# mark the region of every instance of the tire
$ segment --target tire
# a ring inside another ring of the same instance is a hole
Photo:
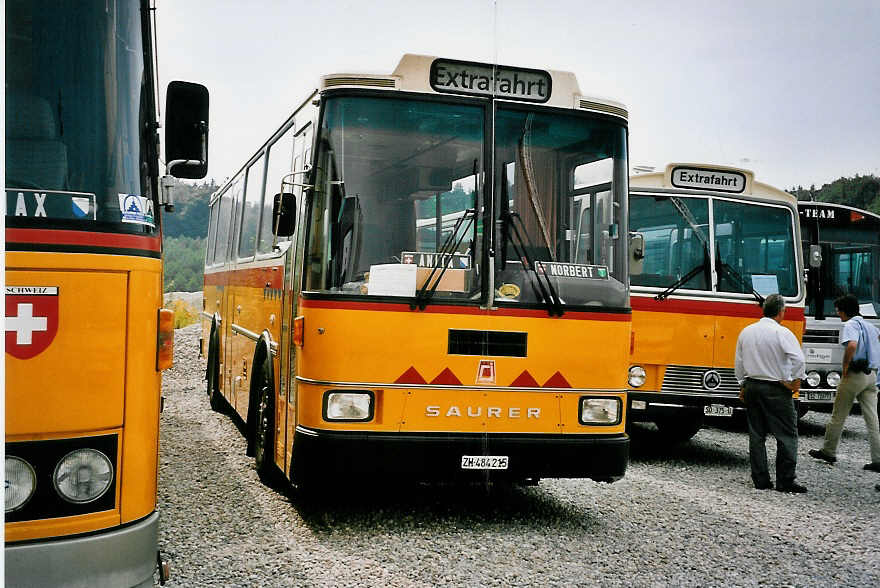
[[[661,437],[668,442],[675,443],[683,443],[688,441],[695,436],[703,425],[703,415],[696,412],[689,412],[683,414],[656,420],[655,423],[659,431]]]
[[[211,342],[209,346],[208,363],[206,375],[206,379],[207,383],[206,390],[209,400],[210,406],[213,411],[221,413],[225,412],[226,406],[225,400],[219,390],[219,346],[216,342],[216,337],[212,330]]]
[[[254,436],[254,454],[256,469],[261,480],[268,486],[274,487],[278,480],[278,470],[274,462],[275,441],[274,436],[275,401],[274,384],[271,379],[271,370],[264,360],[259,377],[259,401],[256,418]]]

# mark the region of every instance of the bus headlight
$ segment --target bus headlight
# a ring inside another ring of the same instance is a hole
[[[53,480],[56,491],[66,501],[78,504],[83,504],[96,500],[106,493],[110,487],[113,479],[113,466],[107,456],[99,450],[85,448],[72,451],[59,461],[55,469]]]
[[[646,371],[640,366],[633,366],[629,368],[628,377],[628,382],[630,386],[635,387],[641,387],[645,383],[646,379]]]
[[[324,397],[324,419],[330,421],[367,421],[373,419],[373,393],[369,391],[327,391]]]
[[[580,399],[580,423],[584,425],[615,425],[620,423],[621,417],[621,402],[619,398],[592,398],[586,397]]]
[[[36,476],[33,467],[23,459],[13,456],[5,456],[5,512],[9,513],[23,507],[33,495],[36,485]]]
[[[811,371],[806,374],[805,380],[808,386],[815,388],[819,385],[821,381],[821,377],[819,373],[815,371]]]
[[[835,371],[831,371],[826,374],[826,380],[827,384],[831,387],[836,388],[839,383],[841,378],[839,373]]]

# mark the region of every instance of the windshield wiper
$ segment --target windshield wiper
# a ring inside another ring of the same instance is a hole
[[[453,253],[458,249],[467,234],[468,230],[476,215],[476,208],[465,210],[463,215],[457,220],[451,232],[443,244],[440,251],[436,253],[437,257],[425,282],[416,294],[415,301],[409,306],[412,310],[417,309],[424,310],[435,292],[453,257]],[[460,228],[466,219],[468,223],[467,227],[459,237]],[[434,275],[440,270],[435,280]]]
[[[719,287],[722,273],[725,272],[735,280],[743,290],[751,293],[755,298],[759,306],[763,306],[764,299],[739,272],[721,259],[720,251],[716,242],[716,266],[719,276]]]
[[[668,287],[662,292],[658,294],[653,298],[657,301],[662,301],[668,298],[668,296],[692,279],[702,271],[707,275],[706,283],[709,283],[708,276],[710,270],[709,255],[708,250],[704,243],[704,258],[702,263],[696,266]]]
[[[528,235],[521,218],[517,212],[508,210],[502,217],[502,230],[507,231],[512,228],[514,238],[511,242],[517,255],[532,277],[533,282],[537,283],[537,289],[542,299],[547,304],[549,316],[562,316],[564,313],[561,299],[555,289],[546,271],[539,272],[535,264],[544,262],[537,261],[533,262],[527,252],[527,247],[532,247],[531,243],[524,240],[515,220],[519,222],[524,234]],[[541,277],[542,273],[546,283],[542,282]]]

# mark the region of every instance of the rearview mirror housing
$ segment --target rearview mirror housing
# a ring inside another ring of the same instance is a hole
[[[207,88],[200,84],[173,80],[167,87],[165,106],[165,157],[168,174],[179,178],[200,179],[206,176],[208,164],[208,136],[209,96]]]
[[[274,196],[273,209],[273,234],[280,237],[289,237],[294,233],[296,221],[296,203],[295,196],[291,193],[279,193]]]

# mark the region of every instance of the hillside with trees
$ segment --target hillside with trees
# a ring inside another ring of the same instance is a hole
[[[873,175],[857,175],[851,178],[842,177],[817,189],[814,185],[807,188],[800,186],[787,190],[804,202],[812,200],[847,205],[880,214],[880,178]]]
[[[199,184],[177,183],[174,190],[175,212],[163,214],[163,241],[165,261],[164,272],[164,292],[179,291],[195,292],[202,290],[203,280],[203,266],[205,251],[205,238],[207,234],[209,214],[209,199],[219,186],[212,180]]]

